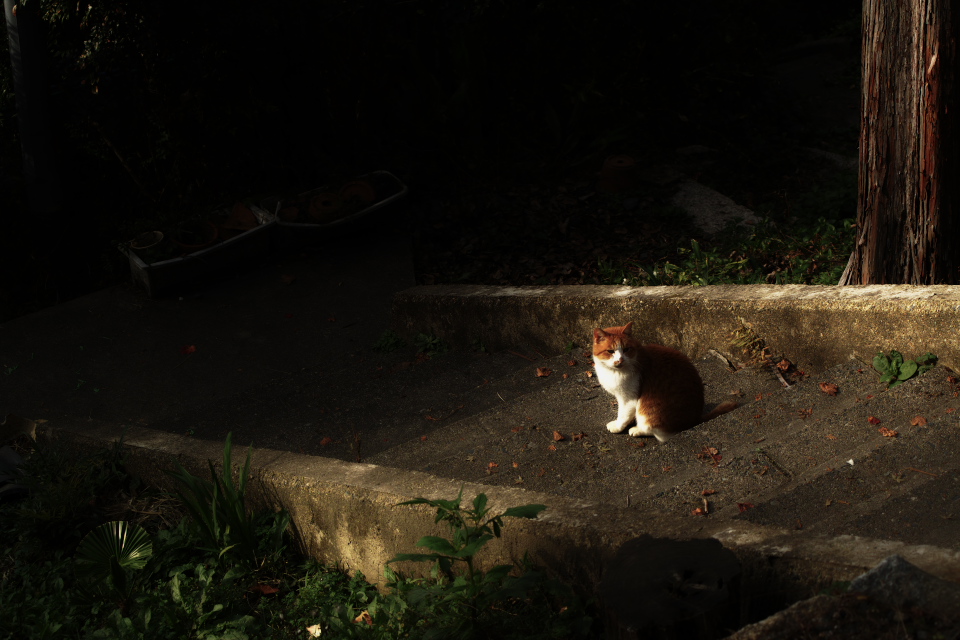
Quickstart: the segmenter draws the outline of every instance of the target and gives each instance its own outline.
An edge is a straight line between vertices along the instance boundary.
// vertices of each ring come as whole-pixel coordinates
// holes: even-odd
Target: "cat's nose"
[[[621,367],[623,362],[623,360],[621,359],[616,359],[618,360],[614,360],[613,363],[614,367]]]

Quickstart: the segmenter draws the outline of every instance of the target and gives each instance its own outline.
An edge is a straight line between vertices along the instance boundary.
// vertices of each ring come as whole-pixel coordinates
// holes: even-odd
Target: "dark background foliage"
[[[0,54],[0,267],[0,321],[124,278],[126,266],[114,246],[138,231],[234,199],[316,187],[328,177],[387,167],[416,190],[455,190],[478,180],[521,182],[564,175],[603,155],[638,149],[649,155],[693,143],[721,147],[755,161],[759,172],[777,150],[821,134],[804,130],[796,108],[783,100],[771,78],[778,53],[791,44],[858,28],[860,5],[854,0],[687,2],[540,0],[345,0],[200,2],[189,5],[121,0],[85,4],[54,0],[21,0],[25,7],[40,11],[47,26],[51,105],[62,202],[60,214],[41,216],[30,213],[21,176],[17,123],[8,56]]]

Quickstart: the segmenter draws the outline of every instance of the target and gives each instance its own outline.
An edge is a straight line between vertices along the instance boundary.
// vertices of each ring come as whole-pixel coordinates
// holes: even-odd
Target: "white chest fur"
[[[639,393],[640,379],[639,373],[635,369],[630,362],[624,362],[619,368],[612,365],[614,359],[604,360],[594,357],[596,375],[602,387],[609,393],[615,396],[621,404],[627,399],[636,399]]]

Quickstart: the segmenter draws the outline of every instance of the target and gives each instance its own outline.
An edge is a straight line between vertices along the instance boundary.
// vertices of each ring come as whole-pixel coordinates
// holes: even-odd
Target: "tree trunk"
[[[32,2],[26,7],[14,0],[4,0],[4,7],[16,101],[24,174],[29,204],[34,213],[42,214],[46,219],[60,210],[60,199],[57,162],[48,107],[48,92],[46,74],[46,45],[45,30],[40,13],[39,2]]]
[[[953,0],[863,0],[862,93],[857,234],[856,245],[840,284],[960,284],[960,223],[957,219],[960,187],[956,91],[956,40],[958,23]]]

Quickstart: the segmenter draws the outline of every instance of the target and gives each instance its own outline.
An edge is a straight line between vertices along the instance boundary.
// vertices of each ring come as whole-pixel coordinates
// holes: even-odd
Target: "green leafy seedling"
[[[433,356],[445,353],[450,349],[438,336],[430,334],[419,333],[414,340],[415,345],[419,353],[422,353],[428,356]]]
[[[928,352],[915,360],[905,360],[903,356],[899,351],[891,350],[888,355],[881,351],[873,358],[873,367],[880,375],[880,381],[890,388],[894,387],[906,381],[931,369],[936,363],[938,359],[936,355]]]
[[[424,536],[415,544],[427,549],[430,553],[399,553],[387,563],[406,561],[433,563],[437,582],[431,587],[421,587],[414,599],[420,602],[431,601],[440,606],[451,616],[447,625],[465,636],[478,631],[481,616],[500,603],[524,596],[540,577],[535,572],[518,577],[509,576],[514,565],[498,565],[485,572],[475,567],[475,556],[490,540],[500,537],[504,518],[536,519],[539,513],[545,509],[546,505],[532,504],[509,508],[498,514],[492,514],[485,494],[481,493],[468,505],[463,505],[463,487],[454,500],[431,500],[419,498],[404,502],[399,505],[426,505],[436,509],[435,523],[446,522],[450,529],[451,537]]]
[[[373,346],[374,350],[383,353],[390,353],[407,345],[404,339],[396,333],[389,329],[384,332]]]

